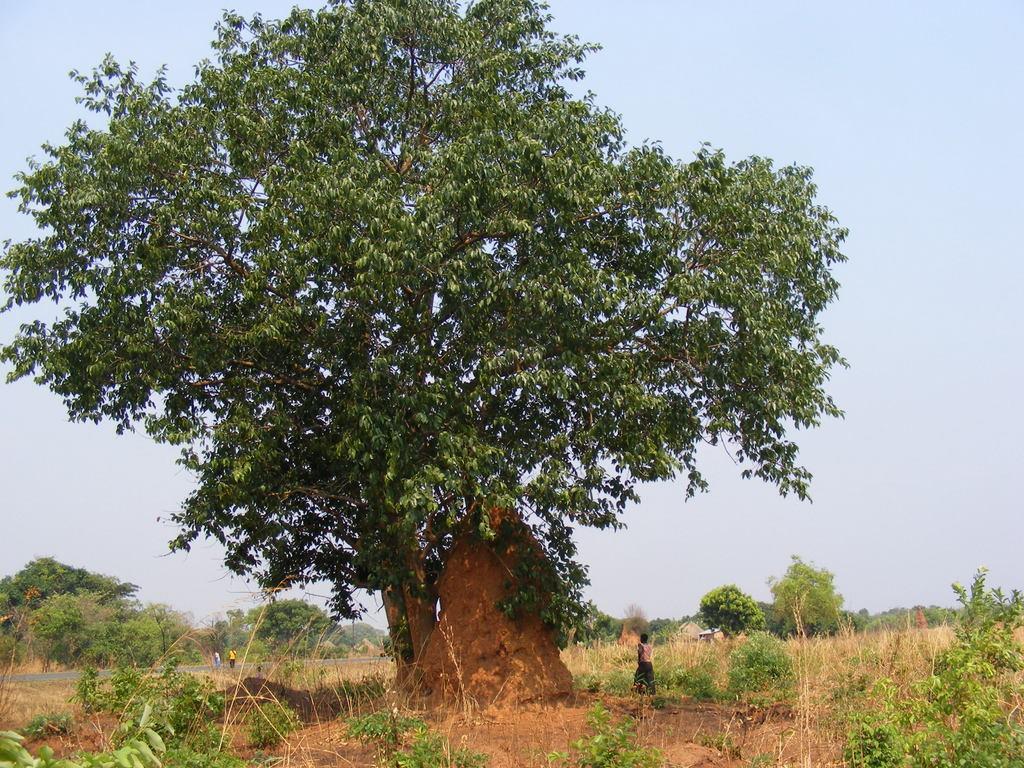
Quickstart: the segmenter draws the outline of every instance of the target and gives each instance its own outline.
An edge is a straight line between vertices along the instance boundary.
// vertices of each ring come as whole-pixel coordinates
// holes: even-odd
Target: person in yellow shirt
[[[231,649],[228,654],[228,658],[229,666],[233,670],[235,667],[237,655],[235,650]]]

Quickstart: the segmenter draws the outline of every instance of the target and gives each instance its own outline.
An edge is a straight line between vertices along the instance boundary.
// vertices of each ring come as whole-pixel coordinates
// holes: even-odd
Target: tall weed
[[[890,679],[882,679],[877,687],[881,708],[858,715],[848,737],[844,756],[851,768],[880,768],[903,765],[919,768],[942,765],[993,768],[1020,768],[1024,763],[1024,721],[1021,710],[1024,694],[1021,673],[1024,669],[1024,649],[1013,633],[1024,624],[1024,597],[1017,590],[1007,596],[1001,590],[986,588],[984,571],[978,571],[969,591],[960,585],[953,585],[963,609],[953,644],[936,656],[933,673],[904,687]]]

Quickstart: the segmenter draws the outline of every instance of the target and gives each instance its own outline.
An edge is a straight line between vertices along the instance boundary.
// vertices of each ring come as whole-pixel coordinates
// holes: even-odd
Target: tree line
[[[40,661],[43,666],[149,666],[171,658],[190,663],[206,662],[216,650],[223,654],[233,648],[253,660],[284,654],[335,656],[379,651],[383,632],[363,623],[337,623],[321,608],[298,599],[279,599],[247,610],[237,609],[197,626],[190,615],[160,603],[141,603],[137,585],[44,557],[33,560],[16,573],[0,579],[0,664]]]
[[[670,640],[685,623],[694,622],[704,627],[719,629],[726,637],[756,631],[765,631],[781,637],[830,635],[845,631],[871,631],[951,624],[958,615],[957,609],[937,606],[896,607],[874,614],[864,609],[854,612],[844,609],[844,599],[835,586],[833,573],[793,555],[791,563],[783,576],[769,579],[773,600],[769,602],[758,601],[731,583],[711,590],[700,599],[698,612],[673,619],[657,618],[648,620],[638,606],[628,606],[624,618],[616,618],[603,612],[592,603],[587,604],[586,617],[572,637],[576,642],[615,641],[626,633],[647,632],[656,640]]]

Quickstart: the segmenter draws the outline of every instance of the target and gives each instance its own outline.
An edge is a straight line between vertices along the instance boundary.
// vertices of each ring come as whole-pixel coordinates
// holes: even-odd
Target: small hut
[[[700,634],[703,630],[699,625],[694,622],[690,621],[681,625],[676,632],[676,638],[685,641],[698,641]]]

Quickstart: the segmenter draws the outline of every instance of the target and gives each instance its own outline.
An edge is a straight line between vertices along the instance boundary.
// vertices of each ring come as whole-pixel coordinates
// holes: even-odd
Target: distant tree
[[[281,649],[287,647],[297,650],[304,650],[316,644],[334,624],[323,609],[299,599],[277,599],[262,607],[251,609],[249,616],[249,623],[256,627],[256,637],[266,642],[271,649]]]
[[[238,609],[231,609],[223,616],[217,616],[207,623],[199,635],[200,642],[208,654],[219,652],[223,655],[232,648],[239,650],[248,647],[252,639],[253,628],[250,622],[250,611]],[[259,650],[263,650],[261,643]]]
[[[572,638],[575,641],[583,643],[600,642],[614,642],[620,636],[622,629],[622,621],[600,610],[591,600],[584,605],[584,610],[576,626]]]
[[[182,636],[191,630],[188,618],[166,605],[154,604],[141,606],[135,598],[138,587],[115,578],[65,564],[45,556],[32,561],[16,573],[0,580],[0,615],[7,615],[10,620],[0,623],[0,634],[8,634],[20,658],[29,653],[47,664],[108,666],[121,663],[149,666],[165,656]],[[186,658],[196,658],[196,650],[190,645],[181,645],[177,651]]]
[[[772,634],[783,637],[786,633],[786,623],[776,615],[774,602],[770,602],[758,601],[758,606],[761,610],[765,618],[767,631]]]
[[[89,593],[77,594],[64,593],[52,595],[43,601],[31,614],[31,633],[34,649],[43,657],[44,661],[67,665],[83,657],[91,641],[95,640],[95,625],[99,608],[99,601]]]
[[[30,612],[28,641],[34,654],[48,664],[54,663],[67,666],[86,664],[104,667],[120,664],[150,666],[168,657],[173,647],[177,658],[196,658],[196,649],[189,643],[179,644],[178,640],[192,630],[185,616],[165,605],[153,604],[140,608],[133,603],[110,601],[106,596],[88,592],[52,594]]]
[[[869,631],[885,629],[907,629],[917,624],[916,610],[900,607],[896,607],[874,614],[868,614],[864,611],[864,628]],[[955,608],[934,606],[920,607],[927,626],[931,627],[955,624],[958,620],[960,612]]]
[[[39,602],[54,595],[88,593],[101,602],[116,602],[133,598],[138,589],[136,585],[121,581],[115,578],[64,564],[49,556],[32,560],[16,573],[0,580],[0,609],[17,607],[26,603]]]
[[[783,634],[795,634],[800,636],[830,634],[841,627],[843,599],[834,586],[834,576],[829,570],[817,568],[794,555],[787,571],[781,578],[769,580],[774,600],[774,613],[777,620],[781,623]]]
[[[372,645],[381,647],[385,632],[364,622],[336,623],[327,637],[330,643],[336,648],[347,651],[361,648],[365,641],[369,641]]]
[[[159,640],[159,657],[164,656],[171,650],[172,646],[179,642],[183,636],[191,631],[191,624],[182,613],[165,604],[151,603],[145,606],[139,616],[141,620],[151,624],[153,636]]]
[[[660,641],[664,641],[671,638],[686,619],[655,618],[648,622],[648,630],[652,637]]]
[[[712,590],[703,596],[700,602],[700,615],[706,626],[720,628],[727,635],[734,635],[744,632],[766,629],[765,616],[755,600],[743,592],[737,586],[729,584]]]

